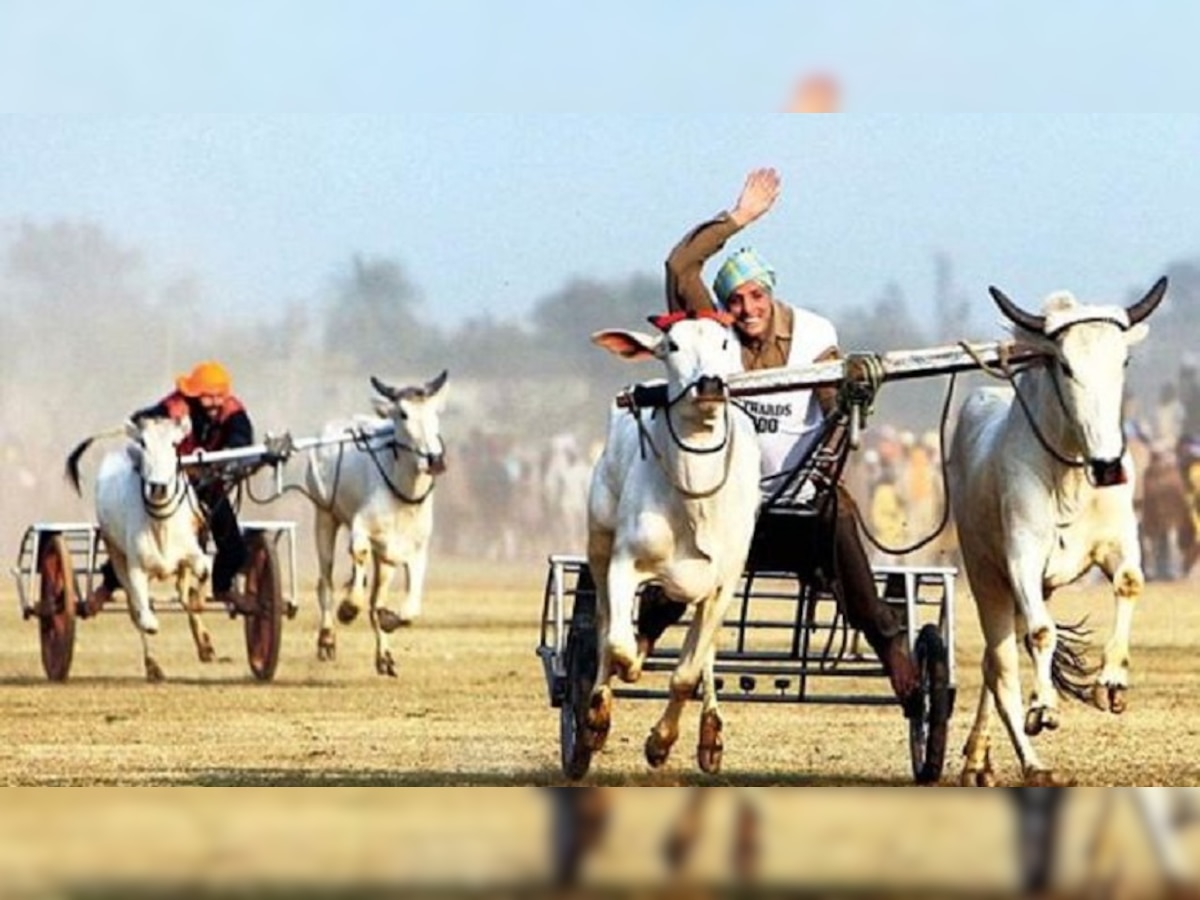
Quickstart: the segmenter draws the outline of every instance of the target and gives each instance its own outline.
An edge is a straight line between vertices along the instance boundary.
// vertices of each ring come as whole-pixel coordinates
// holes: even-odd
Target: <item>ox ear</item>
[[[182,442],[192,431],[191,417],[185,414],[180,418],[173,420],[175,427],[174,443],[177,444]]]
[[[595,333],[590,337],[593,343],[628,361],[642,361],[656,358],[658,349],[662,342],[662,338],[638,332],[622,330],[607,330]]]
[[[1131,326],[1125,333],[1127,346],[1133,346],[1142,342],[1148,336],[1149,330],[1149,325],[1143,322]]]
[[[391,419],[395,404],[391,401],[376,397],[372,399],[372,406],[377,416],[386,419]]]
[[[139,439],[141,430],[137,421],[131,419],[124,422],[124,434],[131,440],[137,441]]]

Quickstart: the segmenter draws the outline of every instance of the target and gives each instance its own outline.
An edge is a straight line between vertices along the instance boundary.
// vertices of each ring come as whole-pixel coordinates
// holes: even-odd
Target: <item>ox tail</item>
[[[65,464],[65,475],[78,494],[82,495],[81,480],[79,470],[79,460],[97,439],[118,437],[126,434],[126,426],[121,427],[98,433],[87,438],[78,444],[70,453]]]
[[[78,494],[82,497],[82,489],[79,468],[79,462],[82,456],[96,440],[98,436],[92,436],[79,443],[71,452],[67,458],[65,469],[65,476]]]
[[[1094,633],[1087,625],[1086,617],[1077,622],[1057,625],[1058,636],[1051,666],[1051,681],[1061,696],[1089,704],[1092,699],[1092,688],[1101,666],[1090,661],[1088,653],[1091,647],[1090,637]]]

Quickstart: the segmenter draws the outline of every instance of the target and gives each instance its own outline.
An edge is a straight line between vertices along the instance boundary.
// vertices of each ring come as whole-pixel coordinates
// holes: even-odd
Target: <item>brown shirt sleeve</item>
[[[723,248],[728,239],[739,231],[740,227],[727,212],[720,215],[694,228],[673,248],[666,261],[666,296],[668,312],[695,312],[717,310],[717,304],[702,276],[702,270],[705,263]]]

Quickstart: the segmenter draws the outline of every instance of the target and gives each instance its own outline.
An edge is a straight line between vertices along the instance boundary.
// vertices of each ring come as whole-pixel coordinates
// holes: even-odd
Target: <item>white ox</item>
[[[613,673],[630,683],[639,679],[643,662],[633,628],[634,601],[640,585],[656,581],[671,600],[696,607],[672,681],[668,706],[646,740],[645,754],[652,767],[663,765],[679,735],[679,721],[683,708],[703,679],[704,691],[698,751],[699,766],[708,773],[719,770],[723,745],[713,671],[717,635],[746,563],[759,504],[760,451],[751,420],[728,399],[725,378],[739,367],[736,341],[725,320],[710,316],[683,318],[677,315],[652,320],[664,332],[657,337],[629,331],[604,331],[592,336],[595,343],[628,360],[660,359],[666,366],[668,406],[638,417],[617,407],[612,410],[605,447],[594,469],[588,504],[588,559],[597,587],[600,652],[596,684],[590,703],[585,738],[594,750],[602,748],[611,725]]]
[[[1144,584],[1133,499],[1132,472],[1123,434],[1122,403],[1129,347],[1145,338],[1149,327],[1142,322],[1162,300],[1168,283],[1162,279],[1132,307],[1082,305],[1067,292],[1048,297],[1042,316],[1025,312],[994,287],[991,296],[1014,326],[1015,338],[1045,352],[1049,361],[1017,375],[1011,389],[981,389],[963,405],[952,446],[949,469],[953,509],[959,528],[963,564],[975,599],[986,645],[983,663],[984,682],[977,717],[966,745],[962,785],[994,785],[987,728],[996,707],[1016,749],[1027,785],[1051,786],[1068,781],[1042,764],[1029,737],[1058,726],[1056,685],[1081,699],[1088,690],[1099,707],[1119,714],[1126,708],[1132,616]],[[1094,686],[1083,683],[1094,674],[1072,657],[1046,607],[1053,590],[1073,582],[1097,565],[1114,585],[1116,619]],[[1035,666],[1036,683],[1022,727],[1018,642],[1023,634]]]
[[[197,538],[203,519],[191,484],[179,466],[177,446],[191,431],[189,420],[143,419],[125,426],[129,440],[124,448],[107,453],[99,466],[95,484],[95,506],[99,530],[122,587],[126,590],[129,612],[142,640],[146,677],[151,682],[161,681],[165,675],[152,654],[149,638],[159,631],[159,622],[151,606],[150,581],[175,578],[177,598],[186,610],[200,661],[211,662],[215,657],[211,638],[200,617],[201,599],[198,583],[207,580],[212,567]],[[68,460],[68,474],[77,491],[81,490],[77,461],[94,439],[87,439],[74,450]]]
[[[436,477],[445,471],[444,448],[440,432],[440,415],[444,406],[446,371],[423,386],[398,389],[373,378],[371,382],[382,398],[375,402],[379,418],[327,424],[323,437],[335,438],[353,429],[366,437],[351,448],[343,444],[320,447],[308,460],[306,484],[316,507],[315,530],[319,567],[318,598],[321,612],[318,658],[331,661],[337,652],[332,605],[332,575],[336,537],[341,526],[349,528],[352,569],[348,595],[339,606],[336,617],[345,625],[353,621],[361,608],[367,586],[369,561],[375,563],[369,607],[376,640],[376,672],[396,676],[388,635],[401,626],[413,623],[420,615],[433,521],[433,496]],[[404,565],[407,576],[398,614],[385,605],[396,567]]]

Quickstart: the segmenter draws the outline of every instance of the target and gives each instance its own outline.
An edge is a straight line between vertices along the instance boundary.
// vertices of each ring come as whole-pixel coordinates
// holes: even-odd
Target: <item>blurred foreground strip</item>
[[[0,815],[0,897],[169,897],[513,896],[791,896],[1018,897],[1021,880],[1017,809],[1008,790],[937,790],[889,788],[479,788],[299,788],[7,789]],[[1089,850],[1102,823],[1123,889],[1158,888],[1164,883],[1136,816],[1106,800],[1106,789],[1071,789],[1064,806],[1050,892],[1067,896],[1115,883],[1111,873],[1090,873]],[[582,833],[584,850],[572,872],[561,869],[562,850]],[[747,865],[746,810],[753,810],[753,865]],[[689,840],[687,853],[678,854],[681,833]],[[1185,834],[1185,853],[1195,843]]]
[[[102,890],[170,890],[171,895],[182,886],[226,896],[250,888],[277,896],[324,895],[357,886],[488,889],[549,881],[544,839],[546,818],[544,798],[533,788],[407,788],[403,789],[241,788],[77,788],[57,789],[19,788],[5,790],[0,818],[0,896],[95,894]]]

